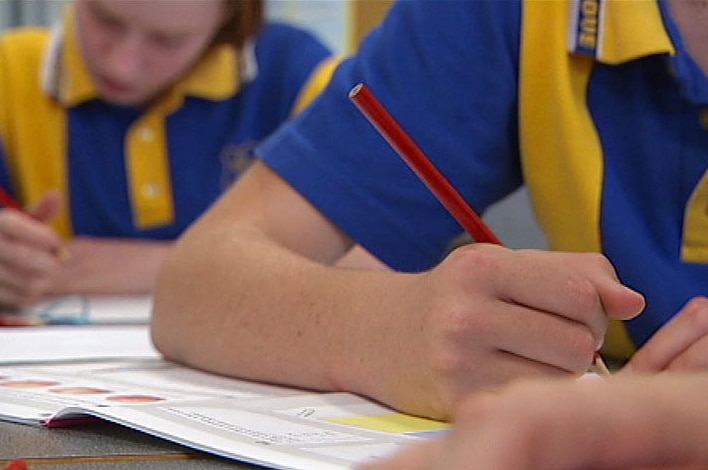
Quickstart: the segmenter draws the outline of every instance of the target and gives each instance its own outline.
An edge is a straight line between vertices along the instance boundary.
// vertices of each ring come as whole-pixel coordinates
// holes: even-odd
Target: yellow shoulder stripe
[[[301,91],[291,114],[295,115],[299,113],[308,105],[322,92],[329,82],[336,68],[341,62],[343,58],[339,56],[333,56],[323,61],[313,72]]]
[[[63,107],[43,93],[41,83],[41,69],[50,34],[47,29],[33,29],[6,33],[0,41],[0,95],[2,99],[0,106],[0,134],[8,161],[8,166],[20,200],[25,205],[35,204],[50,190],[57,190],[64,198],[60,214],[52,223],[53,228],[66,237],[72,234],[66,183],[66,139],[65,135],[66,115]]]
[[[524,4],[524,13],[520,78],[520,145],[523,150],[522,163],[531,198],[541,225],[547,234],[552,249],[567,251],[601,252],[601,241],[599,227],[603,164],[603,154],[595,126],[586,106],[588,87],[595,57],[570,53],[568,29],[572,23],[573,3],[565,1],[545,1],[527,0]],[[614,322],[607,337],[605,352],[615,357],[628,357],[634,349],[622,323]]]

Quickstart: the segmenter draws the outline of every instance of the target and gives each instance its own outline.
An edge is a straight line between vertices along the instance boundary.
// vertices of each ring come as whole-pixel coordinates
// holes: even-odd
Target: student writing
[[[604,1],[594,42],[577,25],[587,25],[589,10],[572,1],[403,1],[397,2],[381,26],[366,38],[357,54],[340,65],[326,90],[298,118],[272,136],[256,151],[262,159],[176,244],[158,284],[152,333],[156,345],[166,356],[195,366],[227,374],[318,388],[352,390],[411,413],[446,419],[469,392],[498,387],[520,377],[578,374],[586,369],[604,339],[608,318],[627,319],[635,346],[642,347],[650,337],[660,341],[651,354],[638,352],[628,367],[646,372],[704,368],[707,348],[705,320],[708,279],[705,197],[708,137],[703,117],[708,99],[706,18],[697,1]],[[533,206],[554,251],[510,250],[482,243],[458,248],[443,259],[447,242],[462,229],[348,100],[348,92],[358,83],[366,83],[479,213],[522,184],[528,185]],[[356,241],[393,268],[391,272],[352,271],[330,266]]]
[[[53,29],[26,27],[5,33],[0,40],[0,183],[26,210],[0,209],[0,304],[27,305],[49,295],[80,293],[145,293],[151,290],[166,248],[250,165],[252,147],[290,117],[329,78],[325,60],[331,57],[329,49],[310,33],[282,24],[263,22],[263,2],[226,0],[190,1],[77,0],[69,5],[62,23]],[[68,261],[57,256],[60,247],[71,255]]]

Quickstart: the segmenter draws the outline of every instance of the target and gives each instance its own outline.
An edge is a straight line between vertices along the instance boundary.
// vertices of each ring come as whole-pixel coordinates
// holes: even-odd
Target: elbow
[[[170,326],[165,309],[161,307],[160,302],[156,298],[153,309],[150,327],[150,338],[153,346],[158,353],[166,359],[179,362],[179,352],[177,347],[178,343],[175,339],[175,335],[174,331]]]
[[[183,286],[181,271],[182,267],[173,247],[172,251],[164,261],[158,274],[154,291],[153,304],[150,325],[150,337],[154,348],[165,358],[173,361],[182,362],[181,358],[184,352],[179,349],[185,344],[183,336],[187,328],[184,324],[184,297],[189,295],[188,286]]]
[[[173,346],[174,344],[173,337],[164,319],[164,310],[158,307],[159,304],[154,304],[150,327],[150,338],[153,346],[161,356],[169,360],[177,360],[177,353]]]

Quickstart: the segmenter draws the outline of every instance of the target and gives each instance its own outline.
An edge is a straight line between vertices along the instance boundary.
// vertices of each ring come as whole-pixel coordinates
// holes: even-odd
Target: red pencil
[[[397,152],[402,159],[406,162],[466,231],[473,237],[475,241],[503,245],[501,241],[483,221],[443,174],[438,169],[364,83],[360,83],[351,89],[349,97],[370,122]],[[600,354],[596,352],[594,368],[596,372],[605,375],[610,374]]]
[[[483,221],[413,140],[402,128],[369,89],[365,84],[358,84],[349,92],[349,97],[369,120],[373,125],[406,162],[466,231],[478,242],[492,243],[502,245],[501,241]]]
[[[29,466],[28,468],[26,461],[19,459],[20,460],[16,460],[9,462],[4,468],[3,466],[3,470],[28,470]]]
[[[22,210],[21,206],[5,189],[0,186],[0,205],[1,205],[7,208]]]

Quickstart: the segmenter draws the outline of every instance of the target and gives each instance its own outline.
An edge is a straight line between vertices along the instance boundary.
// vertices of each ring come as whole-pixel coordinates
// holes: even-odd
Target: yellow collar
[[[92,99],[100,98],[81,54],[76,36],[76,30],[72,6],[66,9],[63,23],[53,29],[48,50],[43,63],[42,81],[45,91],[66,106],[70,107]],[[213,48],[179,81],[168,92],[171,101],[177,99],[181,101],[186,95],[202,97],[206,99],[221,100],[235,95],[243,84],[255,78],[257,71],[255,56],[251,42],[239,55],[229,46],[224,45]]]
[[[571,52],[591,55],[601,62],[611,64],[617,64],[654,54],[666,54],[675,55],[676,51],[664,24],[658,0],[574,0],[570,10],[569,33],[569,48]]]

